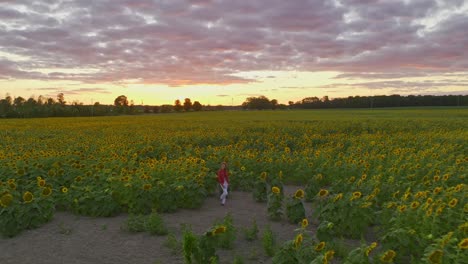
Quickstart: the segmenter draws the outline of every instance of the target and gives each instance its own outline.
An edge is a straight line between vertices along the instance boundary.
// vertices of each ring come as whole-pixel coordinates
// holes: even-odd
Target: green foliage
[[[290,223],[297,224],[305,218],[305,210],[304,205],[302,201],[302,199],[295,198],[294,196],[290,197],[289,197],[286,203],[286,215]]]
[[[198,240],[197,236],[192,232],[190,228],[185,228],[183,232],[182,245],[184,257],[184,261],[186,264],[199,263],[197,257],[200,253],[199,254]]]
[[[233,219],[231,213],[228,213],[223,219],[222,221],[216,221],[217,225],[220,226],[224,226],[226,230],[222,233],[218,235],[217,236],[217,242],[220,247],[224,249],[232,249],[237,235],[237,230],[234,226],[233,223]]]
[[[182,254],[182,248],[181,243],[173,233],[169,233],[163,245],[168,248],[171,252],[172,255],[179,255],[181,252]]]
[[[252,193],[253,197],[256,202],[266,202],[267,200],[267,184],[266,182],[267,174],[266,172],[262,172],[261,176],[255,180],[254,184],[253,185]]]
[[[264,230],[262,238],[262,245],[266,255],[272,257],[275,253],[277,240],[276,236],[273,232],[270,226],[268,224]]]
[[[121,229],[125,230],[129,232],[144,232],[146,229],[146,216],[141,214],[130,214],[127,219],[123,224],[121,228]]]
[[[145,230],[151,234],[161,236],[166,235],[168,234],[168,230],[161,216],[155,211],[154,211],[148,216],[147,216],[145,224]]]
[[[155,211],[148,215],[136,214],[130,214],[127,219],[120,228],[129,232],[147,232],[153,235],[157,235],[159,236],[168,234],[168,230],[161,216]]]
[[[244,261],[242,257],[240,256],[235,256],[233,261],[232,264],[244,264]]]
[[[283,213],[283,207],[282,209],[284,195],[282,189],[278,189],[280,188],[276,186],[273,186],[271,191],[269,192],[267,206],[268,216],[270,220],[277,221],[281,220]]]
[[[0,209],[0,236],[12,237],[18,234],[24,230],[36,228],[50,221],[53,217],[55,210],[51,196],[46,197],[42,195],[42,189],[36,189],[36,191],[30,192],[21,192],[15,188],[16,189],[10,189],[0,187],[1,200]],[[26,193],[30,194],[31,200],[29,201],[25,201],[25,195]]]
[[[253,241],[258,239],[258,235],[259,231],[256,220],[254,219],[252,222],[252,226],[249,228],[244,228],[244,236],[247,241]]]

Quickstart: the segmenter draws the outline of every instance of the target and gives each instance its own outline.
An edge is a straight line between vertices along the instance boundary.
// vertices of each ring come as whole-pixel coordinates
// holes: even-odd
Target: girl
[[[218,170],[217,175],[218,183],[219,183],[221,187],[223,192],[220,197],[221,203],[221,205],[225,206],[224,205],[226,201],[226,198],[228,194],[228,187],[229,183],[228,178],[228,173],[227,166],[226,162],[223,162],[222,161],[220,170]]]

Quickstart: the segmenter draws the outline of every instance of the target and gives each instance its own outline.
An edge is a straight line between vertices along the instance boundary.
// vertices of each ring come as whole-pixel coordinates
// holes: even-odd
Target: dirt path
[[[173,255],[169,249],[163,245],[168,237],[152,236],[146,233],[133,234],[121,230],[121,226],[128,216],[124,214],[109,218],[93,218],[74,215],[66,212],[57,212],[53,220],[47,224],[37,229],[25,231],[16,237],[9,239],[0,238],[0,259],[2,264],[32,263],[43,264],[52,264],[65,263],[70,264],[79,263],[128,264],[183,263],[182,255]],[[291,225],[285,221],[279,222],[272,222],[267,219],[266,203],[254,203],[251,193],[239,192],[232,192],[229,197],[226,206],[221,206],[218,199],[214,197],[207,198],[202,208],[195,210],[179,210],[175,213],[162,215],[170,230],[179,238],[181,234],[181,224],[190,224],[194,232],[199,234],[207,230],[216,219],[222,219],[229,211],[233,216],[234,224],[237,229],[237,240],[233,250],[218,251],[222,263],[232,263],[234,256],[241,256],[245,263],[269,263],[270,259],[265,255],[261,243],[261,239],[251,242],[246,241],[243,236],[242,228],[251,226],[254,218],[260,230],[259,236],[261,236],[266,225],[270,224],[280,243],[293,238],[296,225]],[[298,187],[286,186],[285,191],[286,195],[293,193]],[[307,216],[311,217],[310,204],[306,204]],[[315,226],[310,224],[309,229],[314,232]]]

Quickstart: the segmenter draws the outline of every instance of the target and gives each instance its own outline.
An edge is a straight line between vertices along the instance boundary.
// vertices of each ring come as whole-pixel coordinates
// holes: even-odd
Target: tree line
[[[369,108],[392,107],[406,107],[429,106],[468,106],[468,95],[410,95],[406,96],[396,95],[392,95],[388,96],[384,95],[379,95],[377,96],[351,96],[343,98],[339,98],[329,99],[328,95],[321,98],[315,97],[307,97],[298,102],[289,101],[288,105],[280,104],[275,99],[271,100],[264,96],[254,97],[249,97],[242,105],[242,109],[255,109],[259,110],[266,109],[315,109],[338,108]]]
[[[236,110],[245,109],[243,110],[290,109],[311,109],[334,108],[368,108],[391,107],[436,106],[468,106],[468,95],[410,95],[406,96],[394,95],[387,96],[383,95],[379,96],[351,96],[343,98],[336,98],[330,99],[327,95],[321,98],[315,97],[307,97],[298,102],[289,101],[288,104],[279,104],[275,98],[271,100],[264,96],[246,98],[245,102],[240,106],[218,106],[203,105],[198,101],[192,102],[190,98],[185,98],[184,101],[176,100],[173,105],[167,104],[154,106],[146,105],[136,105],[123,94],[114,99],[114,105],[103,105],[98,102],[90,105],[85,105],[81,102],[75,101],[69,104],[66,102],[64,93],[59,93],[56,98],[39,96],[38,98],[32,98],[26,99],[22,97],[18,97],[14,98],[8,95],[4,98],[0,100],[0,118],[56,117],[93,116],[127,115],[157,113],[210,111],[231,109]]]
[[[14,98],[8,95],[4,98],[0,100],[0,118],[22,118],[45,117],[68,117],[93,116],[129,115],[151,113],[160,113],[181,112],[221,110],[222,106],[204,106],[198,101],[192,102],[190,98],[186,98],[182,103],[180,100],[175,100],[174,105],[167,104],[158,106],[142,105],[135,105],[133,101],[128,99],[126,95],[121,95],[114,99],[114,105],[103,105],[98,102],[90,105],[85,105],[81,102],[77,101],[67,104],[64,93],[59,93],[56,98],[39,96],[37,99],[33,97],[26,99],[20,96]]]

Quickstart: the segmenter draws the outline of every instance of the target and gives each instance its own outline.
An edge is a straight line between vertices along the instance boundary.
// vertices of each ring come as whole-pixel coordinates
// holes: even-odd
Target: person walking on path
[[[227,195],[228,197],[228,191],[229,181],[228,177],[229,175],[226,162],[222,162],[221,165],[220,169],[218,170],[217,175],[218,182],[223,191],[220,197],[221,202],[221,206],[222,204],[224,207],[226,200]]]

